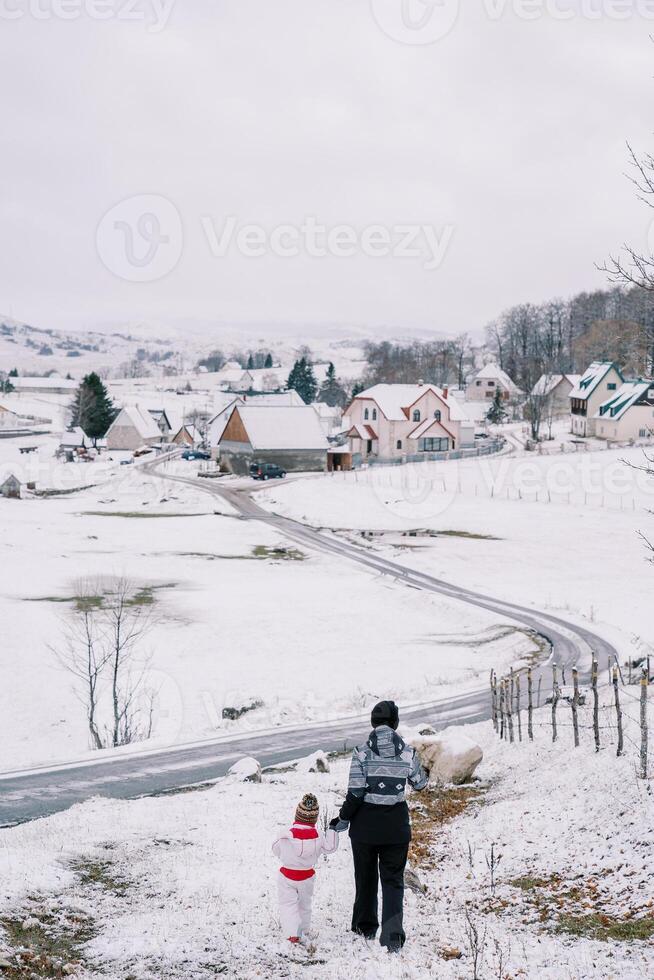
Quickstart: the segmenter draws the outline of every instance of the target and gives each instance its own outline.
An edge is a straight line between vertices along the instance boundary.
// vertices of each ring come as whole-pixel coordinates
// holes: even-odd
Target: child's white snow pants
[[[278,876],[278,896],[282,933],[285,938],[301,936],[309,930],[311,921],[312,902],[315,880],[315,876],[302,881],[295,881],[287,878],[279,871]]]

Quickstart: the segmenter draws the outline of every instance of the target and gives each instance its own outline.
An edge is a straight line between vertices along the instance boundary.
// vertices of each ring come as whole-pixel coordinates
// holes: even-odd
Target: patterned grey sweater
[[[405,801],[407,781],[416,791],[427,787],[428,777],[422,768],[416,751],[405,744],[399,735],[388,726],[382,725],[373,730],[366,744],[355,749],[352,756],[347,797],[341,814],[342,818],[348,821],[361,803],[389,807]]]

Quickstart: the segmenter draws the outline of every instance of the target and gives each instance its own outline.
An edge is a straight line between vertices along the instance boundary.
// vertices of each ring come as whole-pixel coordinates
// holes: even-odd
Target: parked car
[[[185,460],[211,460],[211,454],[205,450],[195,449],[191,449],[183,451],[181,458]]]
[[[119,462],[121,466],[128,465],[132,465],[134,461],[132,457],[127,459],[123,459]]]
[[[277,478],[282,479],[286,477],[286,471],[274,463],[258,462],[250,464],[250,476],[256,480],[267,480]]]

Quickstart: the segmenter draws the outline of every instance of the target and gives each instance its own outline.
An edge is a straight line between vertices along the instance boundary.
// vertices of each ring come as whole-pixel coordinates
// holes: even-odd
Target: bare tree
[[[98,593],[97,580],[91,579],[78,580],[75,586],[75,608],[73,616],[64,623],[63,630],[64,636],[61,648],[51,648],[61,665],[75,677],[75,694],[84,705],[93,748],[100,749],[104,747],[99,728],[98,715],[101,676],[108,662],[108,652],[104,646],[103,637],[96,617],[97,609],[96,605]]]
[[[623,285],[632,285],[647,291],[654,291],[654,256],[643,254],[625,243],[622,255],[611,256],[608,261],[597,267],[608,274],[610,281]],[[627,144],[630,159],[631,173],[626,176],[636,188],[638,198],[648,207],[654,209],[654,157],[649,154],[639,158],[631,145]]]
[[[89,579],[77,584],[73,614],[64,626],[64,641],[61,648],[54,651],[59,661],[76,679],[76,692],[85,707],[93,746],[98,749],[123,745],[149,737],[152,733],[156,695],[146,684],[148,661],[141,653],[140,644],[153,625],[150,594],[145,590],[138,590],[127,578]]]

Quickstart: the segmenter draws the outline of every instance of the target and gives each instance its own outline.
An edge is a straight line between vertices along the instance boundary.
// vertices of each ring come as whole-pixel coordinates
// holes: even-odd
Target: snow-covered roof
[[[62,436],[60,445],[63,447],[70,447],[74,448],[83,447],[91,441],[81,427],[77,426],[64,432]]]
[[[499,381],[501,385],[510,391],[517,392],[520,390],[507,373],[495,362],[490,362],[480,369],[474,376],[473,380],[482,380],[486,379]]]
[[[311,450],[326,450],[329,444],[324,434],[318,418],[311,406],[256,406],[244,405],[233,409],[238,412],[248,435],[250,443],[255,450]]]
[[[355,396],[355,400],[373,400],[387,419],[391,421],[406,421],[408,416],[406,411],[414,405],[426,392],[431,391],[449,408],[449,418],[454,421],[469,421],[468,415],[460,401],[445,395],[442,389],[430,384],[378,384],[366,390]]]
[[[326,420],[340,419],[343,411],[337,406],[330,406],[323,402],[316,402],[311,405],[321,419]]]
[[[653,390],[652,404],[654,405],[654,382],[647,380],[639,380],[626,382],[603,403],[594,417],[597,419],[606,418],[613,420],[618,420],[637,402],[651,389]]]
[[[238,367],[240,368],[226,369],[222,369],[218,374],[219,381],[231,383],[242,381],[245,375],[251,376],[250,372],[245,369]]]
[[[302,407],[306,404],[296,390],[291,389],[281,392],[273,392],[264,394],[246,395],[244,397],[245,404],[255,407],[262,406],[291,406]]]
[[[132,425],[143,439],[153,438],[159,438],[161,434],[156,422],[147,410],[142,410],[139,406],[134,405],[124,406],[110,428],[123,426]]]
[[[577,384],[570,394],[570,398],[582,400],[587,400],[608,372],[614,367],[622,381],[622,376],[619,370],[615,364],[611,362],[593,362],[582,376]]]
[[[564,380],[567,380],[571,385],[573,389],[578,385],[582,375],[572,374],[543,374],[535,384],[532,393],[534,395],[546,396],[555,390],[558,385]]]
[[[45,391],[55,389],[70,391],[77,389],[78,385],[76,381],[55,376],[48,377],[11,377],[11,382],[16,391],[23,389],[39,389]]]

